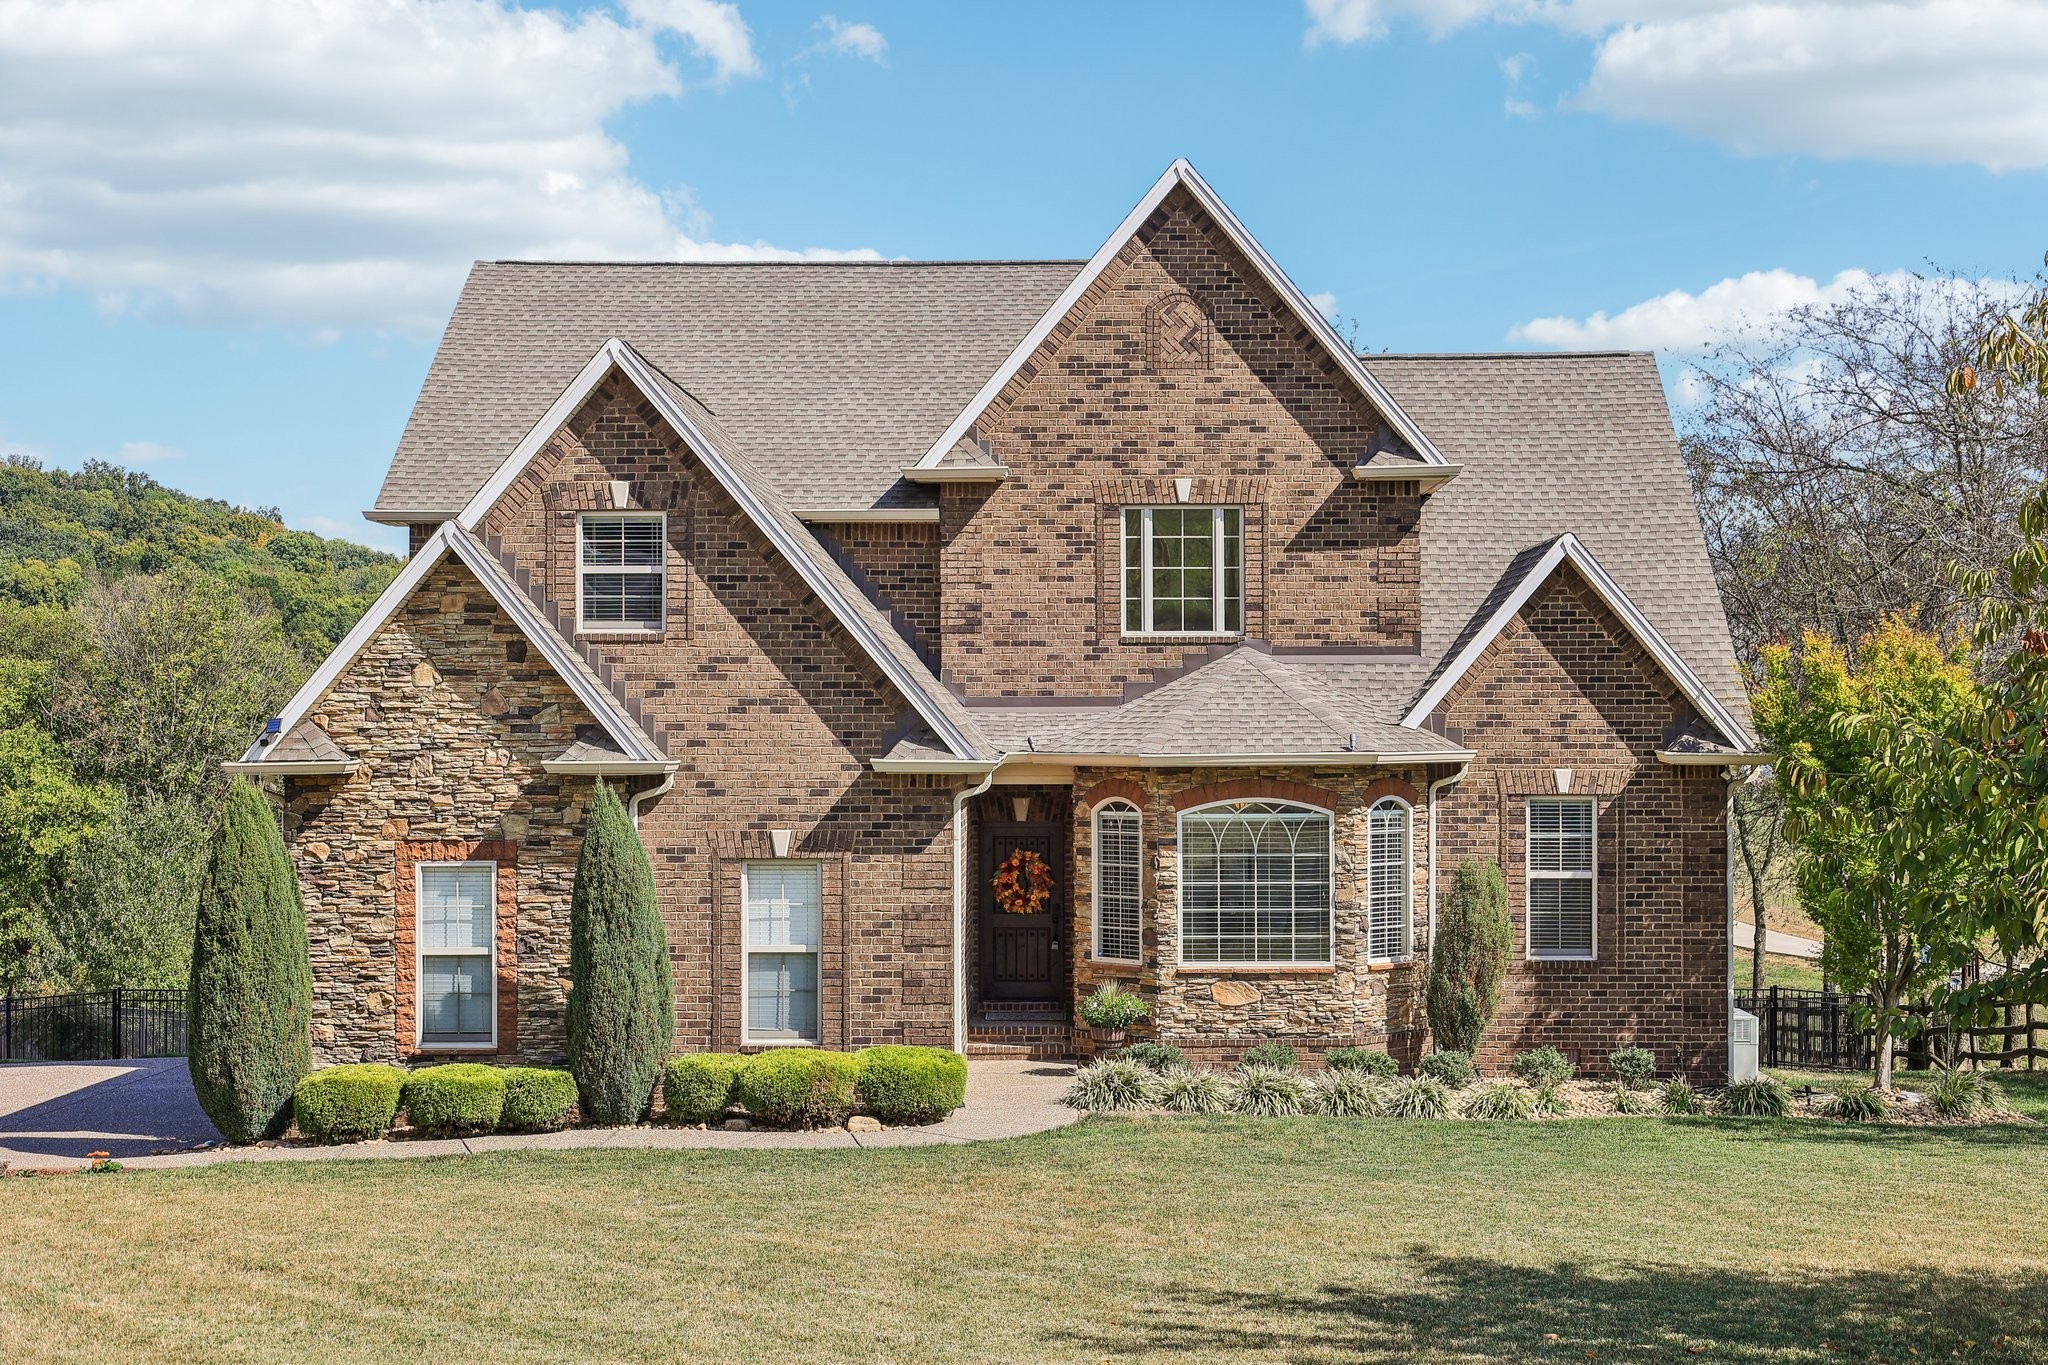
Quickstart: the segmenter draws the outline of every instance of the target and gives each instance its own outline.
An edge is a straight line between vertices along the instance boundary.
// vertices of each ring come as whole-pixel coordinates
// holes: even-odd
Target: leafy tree
[[[1805,912],[1823,928],[1822,966],[1830,978],[1851,990],[1871,992],[1878,1035],[1876,1084],[1890,1089],[1894,1040],[1915,1026],[1903,1006],[1940,980],[1942,968],[1969,940],[1953,918],[1935,912],[1963,875],[1951,844],[1925,839],[1915,770],[1898,762],[1892,729],[1901,724],[1944,733],[1976,711],[1977,697],[1968,657],[1894,617],[1860,641],[1855,661],[1835,642],[1809,631],[1798,648],[1776,645],[1764,651],[1762,682],[1752,702],[1760,733],[1779,758],[1777,776],[1787,813],[1787,829],[1801,849],[1799,880]]]
[[[48,959],[54,940],[41,907],[56,868],[104,823],[117,798],[106,786],[81,781],[56,742],[40,722],[50,685],[48,665],[0,658],[0,925],[0,983],[10,990],[32,983]]]
[[[311,977],[304,909],[291,862],[268,801],[254,785],[237,777],[228,791],[198,899],[192,958],[187,1058],[198,1101],[218,1129],[232,1142],[248,1142],[276,1134],[288,1123],[295,1084],[310,1070]]]
[[[584,1114],[599,1124],[632,1123],[646,1112],[674,1031],[673,987],[665,931],[657,903],[651,866],[624,806],[607,783],[596,784],[572,891],[569,998],[567,1016],[570,1069],[577,1079]]]
[[[1733,820],[1735,832],[1735,851],[1749,885],[1755,932],[1752,951],[1752,992],[1760,996],[1765,988],[1766,950],[1769,918],[1767,896],[1773,872],[1786,846],[1784,835],[1784,805],[1776,784],[1770,782],[1744,781],[1733,792]]]
[[[1474,1053],[1496,1010],[1512,958],[1512,926],[1508,915],[1506,883],[1499,867],[1490,861],[1466,859],[1456,868],[1429,951],[1426,1009],[1436,1049]]]

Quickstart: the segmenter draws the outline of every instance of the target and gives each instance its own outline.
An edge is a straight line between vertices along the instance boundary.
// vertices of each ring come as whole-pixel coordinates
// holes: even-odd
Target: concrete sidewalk
[[[465,1139],[382,1141],[333,1146],[272,1143],[240,1148],[190,1149],[219,1138],[193,1098],[184,1058],[88,1064],[31,1064],[0,1067],[0,1162],[50,1171],[83,1167],[88,1151],[106,1150],[129,1169],[157,1169],[235,1162],[464,1156],[497,1151],[595,1148],[756,1149],[869,1148],[963,1143],[1021,1136],[1073,1124],[1082,1114],[1057,1102],[1075,1071],[1067,1064],[993,1059],[970,1061],[967,1100],[962,1108],[938,1124],[855,1133],[841,1128],[789,1132],[769,1130],[736,1131],[648,1126],[572,1129],[554,1133],[490,1135]]]
[[[1778,955],[1818,960],[1823,946],[1819,941],[1766,929],[1765,955]],[[1747,950],[1754,947],[1755,925],[1737,920],[1733,925],[1735,947]]]

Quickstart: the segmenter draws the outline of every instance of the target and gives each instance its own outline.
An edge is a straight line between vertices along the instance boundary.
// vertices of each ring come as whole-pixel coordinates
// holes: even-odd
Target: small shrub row
[[[806,1126],[839,1123],[858,1110],[891,1124],[927,1123],[942,1118],[964,1104],[967,1075],[965,1059],[942,1048],[888,1045],[868,1048],[854,1054],[811,1048],[788,1048],[752,1055],[700,1053],[675,1057],[668,1063],[663,1082],[664,1103],[672,1121],[684,1124],[717,1122],[734,1104],[744,1108],[751,1117],[770,1124]]]
[[[311,1073],[300,1082],[294,1095],[294,1116],[302,1136],[322,1143],[375,1139],[389,1131],[402,1107],[414,1128],[434,1136],[502,1131],[543,1131],[563,1126],[578,1103],[575,1082],[567,1071],[526,1067],[498,1067],[477,1063],[444,1064],[411,1072],[383,1063],[337,1065]]]

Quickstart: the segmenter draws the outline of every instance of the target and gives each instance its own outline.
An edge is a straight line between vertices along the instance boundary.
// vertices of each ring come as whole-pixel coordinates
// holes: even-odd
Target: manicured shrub
[[[1481,1120],[1527,1120],[1535,1115],[1534,1093],[1518,1085],[1503,1081],[1488,1084],[1472,1091],[1464,1100],[1460,1108],[1464,1117]]]
[[[479,1063],[454,1063],[423,1068],[408,1076],[403,1093],[404,1106],[413,1127],[431,1135],[444,1136],[493,1131],[499,1124],[505,1104],[506,1082],[503,1069]]]
[[[1678,1115],[1696,1115],[1704,1112],[1705,1107],[1701,1099],[1688,1080],[1683,1077],[1674,1077],[1666,1082],[1662,1089],[1662,1102],[1666,1112]]]
[[[1716,1108],[1719,1113],[1730,1116],[1782,1118],[1790,1111],[1792,1101],[1790,1092],[1782,1083],[1769,1076],[1760,1076],[1751,1080],[1734,1083],[1727,1087],[1717,1101]]]
[[[1133,991],[1126,990],[1113,981],[1106,981],[1082,1001],[1081,1012],[1084,1022],[1091,1028],[1110,1030],[1126,1029],[1148,1016],[1151,1010],[1142,997]]]
[[[1124,1059],[1136,1062],[1157,1073],[1163,1074],[1169,1071],[1186,1065],[1184,1054],[1176,1046],[1150,1041],[1140,1041],[1125,1047],[1119,1055]]]
[[[1380,1113],[1381,1093],[1385,1086],[1385,1079],[1363,1069],[1343,1067],[1328,1067],[1316,1078],[1310,1111],[1337,1117],[1372,1117]]]
[[[578,1101],[578,1091],[573,1075],[564,1069],[509,1067],[502,1070],[505,1091],[502,1112],[498,1125],[500,1130],[522,1132],[551,1131],[565,1126]]]
[[[674,1029],[673,989],[664,925],[658,909],[651,866],[623,805],[607,783],[597,782],[573,884],[570,923],[570,991],[566,1016],[570,1068],[578,1083],[584,1117],[597,1124],[633,1124],[647,1111]]]
[[[1515,1054],[1510,1065],[1514,1074],[1532,1086],[1559,1084],[1572,1080],[1576,1069],[1571,1060],[1555,1047],[1545,1046]]]
[[[209,854],[196,909],[188,1008],[188,1065],[197,1100],[213,1124],[232,1143],[246,1143],[276,1135],[292,1120],[295,1088],[310,1069],[311,975],[304,910],[292,865],[268,801],[253,784],[237,776],[230,785]]]
[[[1497,864],[1468,858],[1457,867],[1441,910],[1429,958],[1426,1006],[1430,1026],[1437,1045],[1447,1050],[1475,1052],[1495,1012],[1512,957],[1512,927],[1508,916],[1506,883]]]
[[[1194,1114],[1218,1114],[1227,1112],[1229,1105],[1229,1086],[1227,1078],[1221,1073],[1182,1066],[1170,1069],[1157,1076],[1153,1100],[1158,1106],[1172,1112]]]
[[[1608,1056],[1609,1066],[1614,1076],[1623,1084],[1631,1088],[1645,1087],[1654,1079],[1656,1072],[1656,1059],[1654,1053],[1644,1048],[1632,1046],[1615,1049]]]
[[[1377,1049],[1347,1047],[1329,1050],[1324,1057],[1324,1066],[1330,1070],[1349,1070],[1384,1079],[1391,1079],[1399,1074],[1399,1064],[1390,1054]]]
[[[1610,1100],[1616,1113],[1622,1115],[1639,1115],[1652,1112],[1652,1104],[1624,1082],[1616,1081],[1611,1089]]]
[[[888,1124],[928,1123],[941,1119],[964,1104],[968,1073],[964,1057],[943,1048],[887,1045],[867,1048],[857,1054],[856,1096],[862,1109]]]
[[[663,1086],[664,1105],[670,1122],[680,1124],[717,1123],[734,1101],[734,1090],[738,1075],[751,1059],[739,1054],[695,1053],[672,1058],[666,1065]]]
[[[1441,1119],[1449,1117],[1453,1108],[1452,1091],[1442,1082],[1426,1076],[1399,1078],[1384,1087],[1380,1100],[1380,1112],[1387,1117],[1398,1118]]]
[[[1061,1098],[1061,1102],[1072,1107],[1092,1111],[1111,1111],[1144,1108],[1154,1103],[1161,1090],[1161,1078],[1141,1064],[1119,1058],[1096,1061],[1079,1071],[1069,1089]]]
[[[1928,1100],[1937,1113],[1945,1117],[1962,1118],[2000,1109],[2004,1106],[2004,1093],[1997,1083],[1977,1072],[1948,1069],[1941,1072],[1926,1091]]]
[[[1299,1059],[1297,1050],[1289,1045],[1278,1043],[1262,1043],[1248,1048],[1240,1061],[1240,1066],[1257,1066],[1291,1070],[1299,1070]]]
[[[1880,1120],[1889,1116],[1890,1108],[1888,1097],[1882,1091],[1851,1082],[1838,1087],[1826,1102],[1822,1112],[1827,1117],[1859,1122]]]
[[[1313,1084],[1296,1070],[1257,1063],[1241,1064],[1230,1078],[1229,1099],[1231,1111],[1239,1114],[1267,1117],[1297,1115],[1307,1111],[1312,1101],[1314,1090]]]
[[[1431,1053],[1423,1059],[1418,1069],[1418,1074],[1438,1081],[1451,1088],[1461,1088],[1471,1083],[1477,1076],[1469,1053],[1455,1050],[1439,1050]]]
[[[1561,1117],[1570,1113],[1570,1108],[1561,1090],[1561,1083],[1551,1082],[1536,1086],[1532,1092],[1532,1110],[1537,1117]]]
[[[300,1081],[294,1095],[294,1116],[299,1131],[306,1139],[322,1142],[353,1142],[382,1136],[393,1124],[407,1073],[397,1066],[375,1063],[337,1065],[313,1072]]]
[[[733,1094],[753,1118],[772,1124],[810,1126],[838,1123],[854,1112],[858,1061],[850,1054],[811,1048],[784,1048],[752,1056],[738,1074]]]

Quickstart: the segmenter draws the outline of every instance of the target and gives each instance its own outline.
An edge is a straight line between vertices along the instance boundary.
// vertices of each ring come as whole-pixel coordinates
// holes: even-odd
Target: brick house
[[[1081,995],[1114,979],[1152,999],[1158,1036],[1216,1061],[1263,1040],[1423,1051],[1422,979],[1441,887],[1460,858],[1493,859],[1509,881],[1517,961],[1483,1064],[1549,1042],[1591,1066],[1625,1042],[1703,1080],[1724,1074],[1729,1030],[1727,776],[1755,758],[1741,684],[1657,373],[1648,355],[1354,355],[1191,167],[1176,162],[1089,261],[735,265],[479,263],[463,292],[371,518],[411,527],[411,562],[238,765],[279,795],[307,904],[316,982],[315,1051],[322,1062],[460,1054],[546,1061],[564,1052],[568,893],[594,782],[623,790],[654,864],[676,985],[678,1049],[919,1042],[972,1050],[1064,1052]],[[1005,867],[1040,899],[996,893]]]

